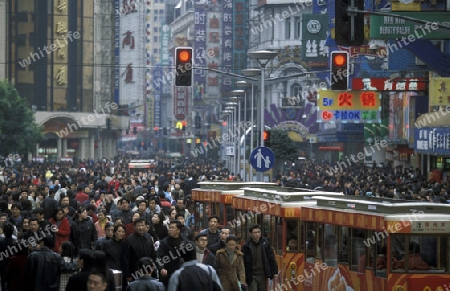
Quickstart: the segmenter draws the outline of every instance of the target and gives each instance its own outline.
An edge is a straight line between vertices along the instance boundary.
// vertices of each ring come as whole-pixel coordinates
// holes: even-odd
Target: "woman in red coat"
[[[60,207],[58,207],[53,217],[48,220],[55,226],[52,226],[52,231],[54,232],[55,240],[55,245],[53,249],[53,251],[59,253],[61,252],[60,247],[62,243],[69,240],[70,232],[70,224],[67,218],[65,217],[64,212]]]

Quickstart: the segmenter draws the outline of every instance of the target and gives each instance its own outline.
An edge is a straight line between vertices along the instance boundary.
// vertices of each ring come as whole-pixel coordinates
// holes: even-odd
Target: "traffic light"
[[[175,49],[175,61],[176,67],[175,86],[186,87],[191,86],[192,82],[192,54],[193,50],[189,47],[180,47]]]
[[[263,131],[263,135],[264,145],[266,147],[270,147],[270,131]]]
[[[186,121],[182,121],[181,123],[182,125],[182,131],[185,132],[186,131],[187,123]]]
[[[108,118],[106,120],[106,127],[109,131],[111,128],[111,120],[112,119]]]
[[[163,130],[163,136],[167,136],[167,128],[164,127]]]
[[[343,51],[335,51],[331,53],[331,70],[330,74],[331,86],[331,90],[348,90],[348,78],[349,70],[348,57],[348,53]]]
[[[154,127],[154,136],[159,136],[159,127]]]
[[[197,114],[195,117],[195,128],[197,129],[201,129],[201,117]]]
[[[137,133],[137,127],[133,127],[133,134],[136,135]]]
[[[337,45],[350,46],[358,46],[363,45],[364,41],[364,14],[362,13],[348,12],[348,8],[355,9],[362,11],[364,10],[364,0],[339,0],[335,0],[335,41]],[[354,5],[352,8],[351,3],[353,1]],[[353,28],[353,37],[352,34],[352,26]]]

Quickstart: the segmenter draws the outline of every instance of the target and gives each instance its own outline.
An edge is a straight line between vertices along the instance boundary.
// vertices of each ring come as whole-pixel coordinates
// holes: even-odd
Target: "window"
[[[153,36],[153,40],[154,42],[158,42],[159,37],[157,36]]]
[[[299,242],[301,242],[299,235],[299,220],[287,220],[286,223],[286,251],[288,252],[292,252],[296,253],[300,252]]]
[[[301,39],[301,17],[295,17],[294,20],[294,39]]]
[[[340,263],[347,263],[348,265],[349,259],[349,252],[350,248],[349,243],[349,227],[345,226],[341,226],[343,227],[339,227],[338,231],[339,239],[338,245],[339,251],[339,255],[338,259]]]
[[[286,18],[285,23],[285,37],[286,39],[290,39],[291,37],[291,17],[287,17],[289,18]]]
[[[392,265],[392,272],[416,272],[439,273],[449,272],[448,259],[449,236],[428,236],[424,235],[420,236],[415,235],[392,235],[391,243]]]
[[[368,250],[364,242],[367,238],[367,230],[357,229],[352,228],[351,231],[351,255],[350,259],[351,265],[351,270],[363,273],[365,272],[366,263],[368,259],[366,251]]]
[[[337,267],[338,255],[338,241],[336,233],[337,229],[335,226],[329,224],[325,224],[325,233],[323,246],[322,251],[322,255],[324,262],[329,266]]]
[[[153,30],[156,34],[159,30],[159,28],[158,27],[154,27]]]
[[[305,251],[306,249],[305,256],[306,262],[313,263],[315,262],[316,252],[316,224],[313,222],[306,222],[305,243]]]
[[[301,99],[302,95],[302,86],[296,83],[291,86],[290,95],[289,97],[300,97]]]

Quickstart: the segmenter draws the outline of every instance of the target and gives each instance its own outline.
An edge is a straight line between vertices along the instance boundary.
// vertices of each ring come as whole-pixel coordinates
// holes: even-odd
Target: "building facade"
[[[106,0],[92,1],[58,0],[51,1],[13,0],[8,2],[7,49],[7,77],[17,89],[21,96],[26,99],[36,113],[36,122],[43,127],[45,140],[36,146],[35,155],[58,161],[61,157],[92,158],[110,157],[117,153],[116,145],[117,130],[128,125],[126,119],[117,116],[118,105],[113,102],[111,91],[111,75],[107,68],[111,68],[112,60],[107,57],[111,55],[112,38],[102,39],[101,30],[112,27],[112,6]]]

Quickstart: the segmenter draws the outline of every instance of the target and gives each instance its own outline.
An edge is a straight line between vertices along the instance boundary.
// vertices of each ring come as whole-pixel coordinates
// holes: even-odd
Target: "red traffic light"
[[[347,53],[336,53],[334,54],[333,55],[333,60],[332,58],[333,65],[340,66],[346,66],[347,60]]]
[[[264,131],[263,134],[263,140],[266,141],[270,140],[270,132],[268,131]]]
[[[184,128],[187,124],[187,121],[182,121],[181,123]]]
[[[181,62],[189,62],[191,60],[192,54],[192,49],[178,49],[177,52],[177,59]]]

